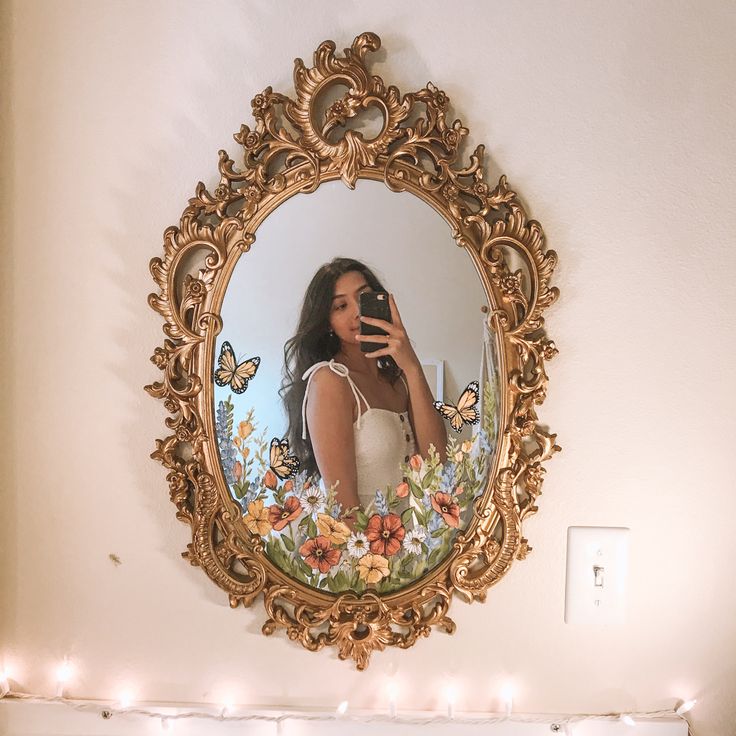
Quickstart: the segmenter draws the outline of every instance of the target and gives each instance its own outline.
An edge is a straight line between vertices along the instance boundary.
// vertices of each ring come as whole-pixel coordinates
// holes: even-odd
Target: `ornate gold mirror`
[[[557,255],[544,249],[543,234],[502,178],[493,188],[484,179],[482,145],[463,163],[457,152],[468,132],[459,120],[447,122],[448,97],[432,84],[406,96],[368,72],[365,56],[381,47],[377,35],[365,32],[339,57],[331,40],[318,46],[311,69],[296,59],[294,99],[267,89],[252,100],[255,127],[242,126],[235,138],[243,147],[242,163],[219,152],[219,182],[210,189],[200,182],[179,223],[164,233],[164,257],[151,260],[151,271],[159,289],[148,301],[165,318],[165,340],[152,356],[164,379],[145,388],[172,414],[152,456],[164,463],[177,517],[191,525],[193,538],[184,556],[228,593],[231,606],[250,605],[262,592],[268,617],[262,629],[267,635],[281,628],[312,651],[331,644],[363,670],[373,650],[390,645],[406,648],[433,626],[455,630],[447,613],[453,593],[478,601],[529,548],[520,531],[523,518],[536,510],[546,461],[559,447],[537,421],[536,407],[545,399],[547,379],[543,363],[557,352],[544,333],[543,312],[558,295],[549,285]],[[388,337],[373,336],[373,349],[361,350],[360,324],[386,329]],[[369,302],[386,312],[366,318]]]

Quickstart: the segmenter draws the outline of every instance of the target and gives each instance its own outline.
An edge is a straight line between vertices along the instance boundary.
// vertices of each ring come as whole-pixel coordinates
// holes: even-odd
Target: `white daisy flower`
[[[417,555],[422,553],[422,544],[426,538],[426,532],[420,527],[407,531],[405,538],[404,536],[403,545],[404,549],[411,553],[417,554]]]
[[[366,536],[361,532],[354,532],[348,540],[347,543],[347,551],[349,555],[357,559],[362,558],[365,554],[369,552],[369,543]]]
[[[327,500],[327,493],[320,485],[314,484],[307,487],[302,487],[295,491],[295,494],[301,503],[304,510],[307,514],[314,514],[323,512],[325,504]]]

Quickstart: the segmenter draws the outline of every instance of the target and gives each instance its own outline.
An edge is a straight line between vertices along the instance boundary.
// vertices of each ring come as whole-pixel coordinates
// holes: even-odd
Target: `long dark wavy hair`
[[[336,282],[343,275],[349,272],[357,272],[363,275],[368,285],[375,291],[387,291],[376,276],[363,262],[350,258],[338,257],[320,267],[313,277],[305,293],[296,333],[284,346],[284,360],[283,379],[279,394],[284,404],[288,419],[287,437],[290,449],[301,461],[300,467],[311,476],[318,472],[310,438],[302,439],[302,407],[306,386],[301,377],[307,369],[318,362],[332,359],[340,349],[340,338],[331,331],[330,317]],[[402,372],[394,365],[387,366],[379,364],[379,372],[393,383]]]

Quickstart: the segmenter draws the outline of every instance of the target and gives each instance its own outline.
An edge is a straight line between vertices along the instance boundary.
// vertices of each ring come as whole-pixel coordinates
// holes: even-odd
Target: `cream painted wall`
[[[405,687],[406,707],[433,708],[449,675],[462,686],[459,708],[493,708],[498,684],[510,676],[517,682],[516,710],[541,712],[636,710],[670,707],[678,697],[699,697],[693,720],[698,734],[733,734],[736,717],[736,635],[731,440],[734,434],[736,334],[730,322],[735,302],[734,99],[736,5],[722,2],[525,3],[265,2],[16,2],[5,4],[3,86],[12,90],[12,110],[3,109],[3,400],[0,645],[23,690],[52,692],[51,664],[67,654],[79,665],[72,692],[79,697],[109,697],[130,681],[146,699],[205,701],[233,689],[241,702],[327,706],[347,697],[358,707],[379,706],[385,674],[394,668]],[[232,612],[217,587],[180,559],[189,531],[174,519],[161,469],[147,457],[162,430],[164,410],[141,391],[157,374],[147,357],[161,339],[161,321],[144,302],[153,287],[146,267],[199,179],[212,177],[218,148],[236,149],[230,135],[250,116],[250,98],[267,85],[290,94],[292,59],[309,56],[320,41],[332,37],[341,49],[363,30],[377,31],[384,43],[374,69],[405,92],[433,81],[446,90],[476,143],[487,144],[492,177],[506,172],[562,260],[555,279],[563,298],[549,313],[549,327],[562,353],[551,367],[551,390],[542,412],[565,449],[550,465],[540,514],[525,526],[534,552],[491,591],[486,605],[453,605],[457,635],[434,634],[408,651],[377,654],[366,674],[326,653],[310,654],[281,637],[261,637],[262,607]],[[632,529],[629,624],[608,630],[564,625],[565,532],[570,525],[623,525]]]

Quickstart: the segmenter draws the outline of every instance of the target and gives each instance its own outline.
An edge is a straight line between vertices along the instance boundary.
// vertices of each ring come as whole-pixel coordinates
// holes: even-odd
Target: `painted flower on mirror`
[[[273,471],[269,469],[266,472],[263,479],[263,485],[268,488],[272,490],[276,489],[278,485],[278,479],[276,475]]]
[[[444,520],[449,526],[458,527],[459,523],[460,510],[458,504],[453,501],[451,496],[446,493],[438,492],[431,496],[431,503],[432,507],[437,513],[441,515]]]
[[[320,485],[313,485],[307,482],[302,485],[298,485],[296,489],[295,494],[300,501],[306,513],[311,515],[323,512],[327,499],[327,493]]]
[[[248,438],[252,432],[254,427],[252,423],[244,420],[239,423],[238,428],[238,436],[241,441]]]
[[[371,584],[376,583],[389,575],[389,569],[388,560],[383,556],[376,554],[369,553],[362,556],[358,564],[358,570],[360,578],[367,583]]]
[[[422,553],[422,544],[426,538],[426,533],[422,527],[418,527],[408,531],[403,541],[403,546],[406,551],[418,555]]]
[[[404,498],[408,496],[409,492],[409,485],[405,482],[400,482],[396,487],[396,495],[400,498]]]
[[[370,543],[370,551],[375,554],[385,555],[389,557],[397,553],[401,548],[401,544],[405,536],[406,532],[399,515],[392,513],[382,516],[375,513],[369,520],[364,533]]]
[[[347,551],[350,556],[359,559],[369,552],[369,542],[365,535],[361,532],[354,532],[347,542]]]
[[[248,504],[247,508],[248,512],[244,517],[244,522],[247,529],[252,533],[261,536],[268,534],[271,530],[272,526],[270,519],[270,514],[269,509],[265,508],[263,500],[257,500]]]
[[[233,468],[233,475],[236,482],[240,482],[242,478],[243,474],[243,464],[239,461],[235,461]]]
[[[280,531],[286,527],[289,523],[300,516],[302,509],[301,505],[296,497],[292,495],[287,498],[283,506],[274,505],[269,507],[269,519],[275,531]]]
[[[351,530],[346,524],[335,519],[327,514],[318,513],[316,523],[320,534],[325,536],[332,543],[337,545],[344,544],[351,537]]]
[[[328,538],[322,535],[309,539],[299,548],[299,552],[310,567],[323,573],[327,573],[330,569],[339,563],[341,552],[332,546]]]

